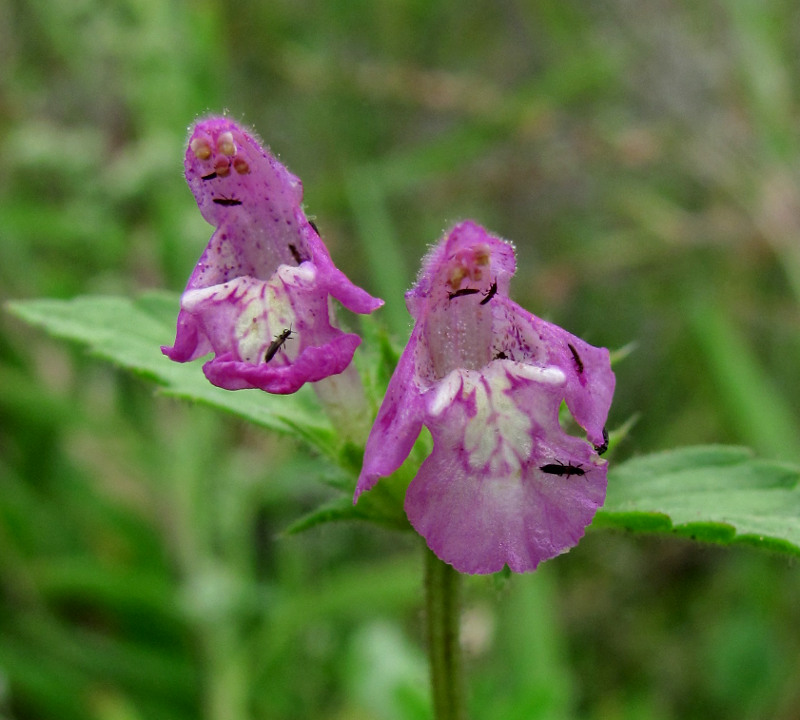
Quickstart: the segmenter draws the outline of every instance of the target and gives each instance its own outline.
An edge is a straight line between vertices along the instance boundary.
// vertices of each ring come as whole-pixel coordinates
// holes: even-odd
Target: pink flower
[[[526,571],[576,545],[606,495],[606,463],[598,457],[608,444],[604,428],[615,384],[607,350],[592,346],[562,329],[533,316],[508,298],[509,281],[516,268],[513,247],[470,221],[456,226],[426,257],[417,285],[406,294],[407,306],[416,323],[398,364],[368,440],[355,498],[398,469],[409,453],[424,424],[430,430],[435,445],[408,488],[404,507],[411,523],[438,557],[464,573],[492,573],[507,565],[515,572]],[[567,434],[559,423],[559,409],[563,400],[588,439]]]
[[[211,383],[227,389],[259,388],[272,393],[293,393],[304,384],[344,372],[361,340],[357,335],[345,333],[331,324],[328,295],[332,296],[353,312],[370,313],[384,303],[355,285],[336,268],[314,226],[307,219],[301,206],[302,184],[246,131],[227,117],[209,117],[194,125],[185,156],[185,176],[204,218],[216,228],[182,295],[175,344],[161,349],[171,359],[183,363],[213,352],[216,356],[202,367]]]

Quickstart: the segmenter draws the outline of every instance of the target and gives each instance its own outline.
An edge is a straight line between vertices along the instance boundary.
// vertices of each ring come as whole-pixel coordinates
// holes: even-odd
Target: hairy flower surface
[[[202,367],[211,383],[227,389],[259,388],[272,393],[293,393],[305,383],[344,372],[361,340],[357,335],[345,333],[331,324],[330,295],[354,313],[370,313],[384,303],[353,284],[333,263],[314,226],[307,219],[302,208],[302,184],[239,125],[226,117],[212,117],[199,121],[192,129],[185,157],[185,176],[204,218],[216,228],[182,295],[175,344],[161,349],[170,359],[184,363],[214,352],[215,357]]]
[[[406,294],[407,306],[416,323],[369,436],[355,498],[398,469],[408,455],[424,424],[430,431],[435,445],[409,486],[405,502],[407,517],[438,557],[466,574],[498,572],[507,564],[512,571],[523,572],[575,545],[606,496],[606,463],[598,457],[608,444],[604,426],[616,385],[607,350],[590,345],[557,326],[533,316],[508,298],[509,281],[516,268],[513,247],[469,220],[456,226],[426,257],[416,286]],[[588,440],[568,434],[559,424],[559,409],[563,400]]]

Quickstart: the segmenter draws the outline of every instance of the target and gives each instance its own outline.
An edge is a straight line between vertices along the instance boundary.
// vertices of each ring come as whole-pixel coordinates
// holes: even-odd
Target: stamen
[[[455,265],[450,271],[448,282],[453,289],[456,290],[460,289],[461,282],[467,273],[464,267],[460,265]]]
[[[222,155],[231,156],[235,155],[236,147],[231,131],[228,131],[220,134],[217,140],[217,146]]]
[[[474,258],[475,264],[484,266],[489,264],[490,260],[490,251],[488,247],[484,245],[482,245],[475,248]]]
[[[218,177],[227,177],[230,173],[230,166],[229,162],[224,158],[218,158],[215,163],[214,167],[216,173]]]
[[[207,140],[203,138],[194,138],[190,143],[190,148],[198,160],[206,160],[211,156],[212,152],[211,146]]]

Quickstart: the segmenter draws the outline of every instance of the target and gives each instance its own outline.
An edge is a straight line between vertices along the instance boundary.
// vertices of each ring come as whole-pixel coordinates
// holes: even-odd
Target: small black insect
[[[598,455],[601,455],[607,451],[609,443],[609,436],[606,428],[604,427],[602,432],[603,436],[603,443],[600,445],[595,445],[593,446]]]
[[[237,199],[221,197],[222,198],[213,198],[213,202],[216,204],[228,207],[242,205],[242,201]]]
[[[480,291],[478,289],[470,288],[463,288],[448,294],[449,299],[451,300],[455,298],[475,294],[476,294]]]
[[[294,334],[290,326],[289,328],[284,330],[276,336],[269,346],[265,354],[264,362],[267,363],[272,359],[283,344],[289,339],[292,334]]]
[[[314,221],[310,220],[308,220],[309,225],[313,228],[317,235],[321,237],[320,233],[317,226]]]
[[[480,305],[484,305],[488,303],[494,297],[498,289],[496,281],[492,283],[492,284],[489,290],[486,294],[483,300],[480,301]]]
[[[584,370],[584,366],[582,361],[575,348],[572,344],[568,344],[568,347],[573,357],[578,373],[579,374],[583,374]]]
[[[295,245],[290,243],[288,246],[293,258],[298,265],[302,263],[306,258],[303,257]]]
[[[581,465],[564,464],[558,461],[556,463],[540,466],[540,470],[545,473],[559,476],[563,476],[568,478],[574,475],[577,476],[584,476],[586,472]]]
[[[214,179],[218,176],[216,172],[211,172],[211,173],[204,176],[201,176],[201,180],[206,181]]]
[[[502,351],[501,351],[496,354],[494,358],[495,360],[502,359],[508,359],[508,356]]]

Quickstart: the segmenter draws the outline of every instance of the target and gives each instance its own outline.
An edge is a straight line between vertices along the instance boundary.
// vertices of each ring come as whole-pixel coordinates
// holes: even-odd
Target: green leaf
[[[299,533],[328,522],[359,519],[363,520],[369,518],[363,507],[353,503],[352,496],[342,496],[321,505],[292,523],[284,532],[288,535]]]
[[[402,499],[408,480],[395,475],[385,479],[375,488],[360,497],[358,503],[354,504],[352,491],[320,505],[294,522],[285,530],[286,534],[296,534],[325,523],[352,520],[368,521],[387,528],[403,531],[410,529],[403,507]]]
[[[671,533],[706,542],[721,544],[744,543],[779,552],[800,555],[800,467],[786,463],[759,459],[747,448],[719,446],[698,446],[673,450],[633,459],[609,470],[608,496],[604,507],[597,515],[593,528],[615,527],[637,532]]]
[[[8,308],[15,315],[57,337],[76,342],[87,347],[91,354],[159,384],[163,394],[202,403],[226,411],[276,432],[298,436],[329,456],[335,454],[335,436],[329,422],[319,408],[312,391],[306,387],[294,395],[276,396],[257,391],[227,391],[211,385],[202,374],[200,362],[182,364],[171,361],[161,353],[160,346],[172,343],[175,335],[175,323],[179,307],[178,296],[154,291],[135,299],[106,296],[83,296],[68,300],[38,299],[8,303]]]

